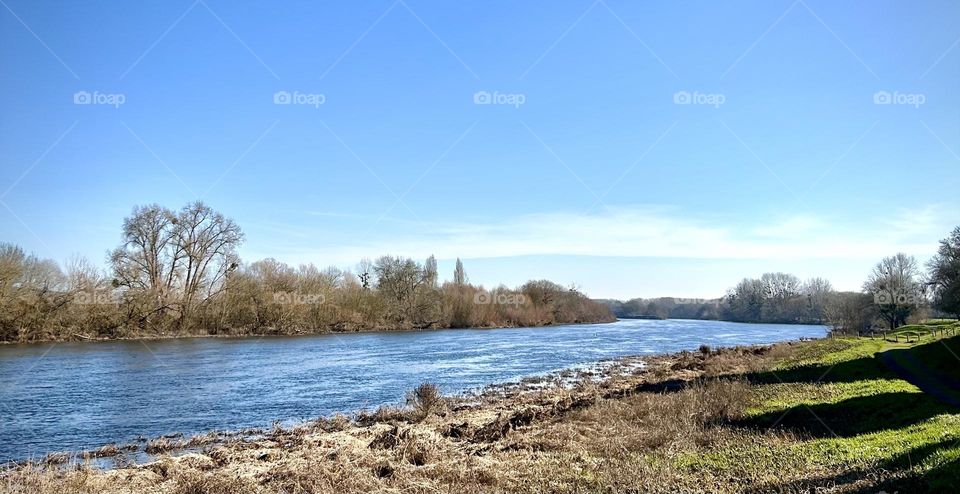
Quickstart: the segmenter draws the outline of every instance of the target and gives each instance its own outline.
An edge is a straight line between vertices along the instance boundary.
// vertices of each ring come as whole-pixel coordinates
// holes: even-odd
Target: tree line
[[[11,243],[0,243],[0,341],[18,341],[196,335],[290,334],[343,331],[550,325],[554,324],[613,321],[610,309],[573,289],[545,280],[535,280],[513,289],[501,286],[488,290],[469,282],[462,262],[458,258],[450,281],[441,281],[434,256],[422,261],[392,256],[361,260],[354,270],[303,264],[295,267],[271,258],[244,263],[236,252],[245,237],[238,224],[199,201],[175,211],[156,204],[136,207],[122,223],[120,244],[108,253],[105,270],[81,257],[70,258],[63,267],[53,260],[42,259]]]
[[[884,258],[874,266],[859,292],[841,292],[834,290],[830,282],[822,278],[813,278],[803,281],[788,273],[766,273],[758,278],[745,278],[719,299],[688,299],[667,297],[650,299],[637,298],[624,302],[613,300],[604,301],[618,317],[708,319],[755,323],[826,324],[838,332],[859,332],[880,329],[893,329],[913,321],[931,317],[960,317],[960,226],[941,241],[936,253],[923,270],[915,257],[900,253]]]
[[[745,278],[732,288],[722,298],[709,299],[663,297],[650,299],[636,298],[625,302],[606,301],[617,316],[627,318],[723,320],[737,322],[766,323],[821,324],[825,321],[826,308],[834,292],[830,282],[822,278],[813,278],[803,281],[791,274],[777,272],[764,274],[759,278]]]

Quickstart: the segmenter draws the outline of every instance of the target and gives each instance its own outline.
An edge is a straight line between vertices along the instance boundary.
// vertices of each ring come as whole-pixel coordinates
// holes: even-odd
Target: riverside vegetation
[[[889,330],[934,316],[960,317],[960,226],[945,237],[923,271],[915,257],[900,253],[882,259],[868,275],[861,292],[839,292],[834,290],[830,282],[822,278],[811,278],[805,281],[787,273],[765,273],[759,278],[744,278],[723,297],[716,299],[690,299],[667,297],[651,299],[634,299],[627,301],[603,300],[618,317],[726,320],[738,322],[767,323],[829,324],[834,331],[852,334],[884,328]]]
[[[451,281],[440,282],[434,257],[420,263],[408,258],[387,256],[359,262],[355,272],[333,267],[322,269],[310,264],[294,267],[270,258],[243,264],[236,251],[245,237],[237,224],[204,204],[196,201],[175,212],[158,205],[138,206],[122,224],[121,245],[108,253],[109,270],[104,271],[82,258],[71,259],[63,269],[53,260],[40,259],[11,244],[0,243],[0,341],[26,341],[207,335],[292,334],[344,331],[476,327],[535,326],[569,323],[609,322],[615,319],[609,309],[573,289],[544,280],[531,281],[514,290],[502,286],[489,290],[470,284],[459,258]]]
[[[84,258],[71,258],[63,268],[52,260],[39,258],[12,244],[0,243],[0,342],[217,335],[299,334],[344,331],[524,326],[613,321],[617,317],[720,319],[739,322],[829,324],[835,331],[855,334],[885,325],[890,329],[932,316],[960,316],[960,226],[943,239],[923,274],[915,258],[901,253],[884,259],[875,266],[860,292],[836,292],[828,280],[814,277],[804,282],[787,273],[766,273],[757,279],[745,278],[720,299],[708,300],[673,298],[595,301],[576,290],[545,280],[533,280],[515,289],[500,286],[490,290],[470,284],[459,258],[451,281],[440,281],[434,256],[421,263],[408,258],[384,256],[374,261],[363,259],[353,271],[332,267],[321,269],[310,263],[294,267],[271,258],[244,264],[236,252],[245,237],[236,223],[199,201],[174,211],[158,205],[138,206],[122,224],[120,245],[108,253],[108,270],[102,270]]]
[[[766,346],[712,349],[646,358],[639,369],[635,359],[622,359],[599,378],[588,374],[550,386],[494,388],[476,398],[442,397],[428,384],[410,393],[407,408],[381,408],[352,417],[335,416],[287,428],[278,427],[251,437],[205,435],[173,445],[163,441],[152,442],[160,456],[153,462],[101,470],[84,463],[63,466],[64,455],[10,467],[0,475],[0,492],[232,493],[471,492],[857,492],[950,492],[960,481],[960,382],[956,354],[960,354],[960,322],[936,321],[911,328],[911,339],[839,337]],[[113,446],[101,457],[121,453],[123,448]]]

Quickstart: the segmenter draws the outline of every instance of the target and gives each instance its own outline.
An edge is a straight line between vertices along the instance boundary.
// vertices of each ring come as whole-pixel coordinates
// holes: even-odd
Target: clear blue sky
[[[960,4],[955,1],[877,1],[625,2],[430,2],[422,0],[351,2],[120,1],[74,2],[2,0],[0,22],[0,238],[59,261],[78,253],[100,263],[119,239],[120,223],[134,205],[155,202],[175,208],[199,197],[238,222],[248,236],[241,256],[349,267],[362,257],[388,253],[423,258],[435,252],[445,273],[460,255],[473,282],[516,284],[536,276],[579,285],[592,296],[719,296],[739,279],[773,269],[830,278],[838,288],[855,289],[878,258],[902,250],[926,260],[941,237],[960,222]],[[299,97],[323,104],[274,104],[280,90]],[[490,93],[493,104],[475,104],[479,91]]]

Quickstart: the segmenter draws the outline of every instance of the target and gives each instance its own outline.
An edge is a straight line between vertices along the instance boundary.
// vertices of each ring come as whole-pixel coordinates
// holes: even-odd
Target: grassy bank
[[[201,451],[161,458],[149,464],[99,471],[83,466],[67,469],[36,463],[7,470],[0,481],[3,492],[162,492],[167,493],[294,492],[807,492],[816,487],[822,492],[947,492],[960,483],[960,408],[949,404],[960,397],[960,336],[927,333],[908,343],[865,338],[836,338],[770,346],[691,352],[652,358],[643,370],[627,364],[615,366],[601,383],[582,377],[574,388],[556,386],[534,391],[519,386],[485,394],[478,402],[461,399],[435,399],[428,392],[412,397],[411,406],[402,410],[385,409],[356,417],[319,420],[291,429],[276,428],[260,437],[234,438],[207,444]]]

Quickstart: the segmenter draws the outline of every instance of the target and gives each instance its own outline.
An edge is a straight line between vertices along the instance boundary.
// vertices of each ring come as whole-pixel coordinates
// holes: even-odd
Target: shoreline
[[[84,343],[158,341],[182,339],[257,339],[269,337],[308,337],[313,336],[382,333],[401,333],[428,332],[450,330],[484,330],[507,329],[530,329],[547,328],[559,326],[571,326],[609,324],[620,321],[616,318],[610,321],[575,322],[555,324],[551,323],[533,326],[491,326],[458,328],[450,327],[443,328],[439,327],[416,329],[412,328],[394,329],[361,329],[346,331],[327,331],[319,332],[313,331],[290,333],[208,334],[154,335],[132,336],[112,338],[108,337],[87,337],[68,339],[49,339],[25,341],[0,341],[0,347],[7,345],[25,345],[59,343]]]
[[[545,324],[533,326],[506,325],[500,326],[466,327],[460,328],[448,327],[444,328],[400,329],[360,329],[348,331],[301,332],[295,333],[202,334],[164,335],[149,335],[120,337],[116,338],[104,337],[87,337],[67,339],[48,339],[25,341],[0,341],[0,348],[5,346],[71,343],[86,343],[155,341],[205,339],[250,339],[317,336],[380,333],[404,333],[464,330],[530,329],[550,328],[560,326],[585,326],[615,323],[624,320],[646,320],[657,321],[680,320],[717,322],[740,324],[767,325],[810,326],[829,326],[825,324],[787,323],[766,323],[733,321],[713,319],[657,319],[615,318],[609,321],[576,322],[556,324]]]
[[[567,391],[586,386],[610,386],[619,381],[637,381],[651,386],[656,381],[668,382],[662,389],[674,388],[697,377],[695,369],[703,370],[702,360],[711,356],[733,352],[762,354],[779,345],[793,345],[820,338],[802,338],[775,343],[708,348],[710,353],[704,353],[703,348],[645,355],[630,355],[587,362],[537,375],[497,382],[443,397],[453,412],[472,411],[479,412],[489,408],[509,408],[511,403],[538,395]],[[396,404],[336,413],[284,426],[276,419],[272,428],[248,427],[236,430],[208,430],[188,436],[180,431],[148,438],[142,435],[128,443],[109,443],[91,449],[75,451],[51,451],[39,457],[0,462],[0,471],[39,464],[52,467],[66,467],[90,462],[94,468],[107,471],[130,466],[143,467],[168,457],[175,458],[216,447],[260,441],[273,435],[309,428],[327,429],[329,423],[345,421],[357,428],[370,427],[380,422],[384,415],[391,415],[395,419],[405,413],[405,408]],[[105,461],[113,460],[113,467],[105,467]],[[508,328],[462,328],[467,329],[513,329]],[[280,336],[315,336],[311,335],[275,335]],[[531,330],[550,326],[535,326]]]

